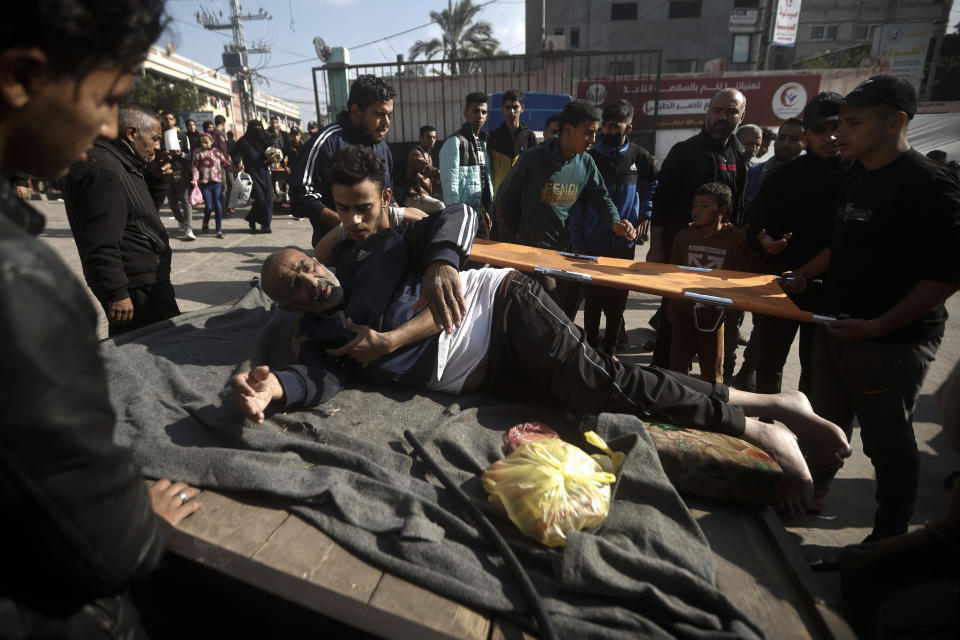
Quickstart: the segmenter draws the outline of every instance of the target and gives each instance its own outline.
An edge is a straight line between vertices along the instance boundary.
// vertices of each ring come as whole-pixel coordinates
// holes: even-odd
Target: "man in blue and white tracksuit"
[[[361,76],[353,83],[348,97],[347,110],[340,113],[336,121],[311,138],[300,151],[289,180],[292,212],[294,216],[309,219],[313,227],[311,246],[315,246],[326,233],[340,223],[330,190],[331,184],[328,173],[329,158],[340,148],[357,144],[372,148],[385,163],[385,188],[392,188],[392,155],[385,140],[393,110],[393,99],[396,94],[394,89],[375,76]]]
[[[622,220],[626,220],[639,230],[647,229],[652,209],[652,200],[657,182],[657,172],[653,158],[645,149],[629,141],[627,135],[632,129],[633,107],[623,100],[604,107],[601,123],[601,132],[598,143],[588,152],[593,158],[609,194]],[[619,339],[626,339],[623,317],[628,291],[598,286],[587,286],[585,290],[584,327],[588,343],[613,356]],[[614,234],[606,221],[599,217],[588,202],[581,199],[570,209],[569,228],[571,244],[575,252],[631,260],[635,258],[636,242]],[[606,328],[603,345],[599,345],[599,327],[601,310],[606,317]]]

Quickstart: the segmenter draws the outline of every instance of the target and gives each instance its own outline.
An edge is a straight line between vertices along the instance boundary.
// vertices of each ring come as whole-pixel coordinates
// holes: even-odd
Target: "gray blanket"
[[[521,535],[505,517],[488,506],[479,475],[502,455],[503,434],[512,424],[537,419],[556,427],[567,440],[593,452],[563,415],[545,406],[508,404],[480,394],[461,396],[419,393],[401,388],[351,387],[316,409],[273,414],[261,427],[243,421],[224,388],[229,376],[258,364],[281,366],[292,361],[289,346],[292,316],[271,306],[257,287],[237,303],[196,312],[102,343],[117,420],[116,441],[130,448],[147,476],[176,478],[204,488],[261,492],[270,496],[369,563],[467,605],[509,615],[524,624],[532,624],[525,601],[500,557],[402,438],[403,429],[411,429],[456,482],[499,527],[530,574],[563,637],[589,638],[684,637],[689,638],[758,637],[760,633],[714,586],[714,562],[704,536],[662,470],[655,450],[638,418],[601,414],[596,431],[615,449],[627,453],[615,490],[610,516],[597,531],[570,534],[566,548],[550,550]]]

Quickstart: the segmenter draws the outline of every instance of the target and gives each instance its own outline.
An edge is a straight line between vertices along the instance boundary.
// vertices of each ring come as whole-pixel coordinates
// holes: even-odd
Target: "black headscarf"
[[[247,128],[244,136],[250,146],[254,148],[258,153],[263,154],[268,145],[263,127],[261,121],[255,119],[248,122]]]

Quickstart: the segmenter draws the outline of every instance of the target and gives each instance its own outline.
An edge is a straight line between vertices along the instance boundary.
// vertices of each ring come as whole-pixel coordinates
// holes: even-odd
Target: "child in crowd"
[[[202,233],[209,233],[209,222],[211,211],[215,211],[216,233],[218,238],[223,239],[221,195],[224,176],[230,165],[230,160],[218,149],[213,146],[214,142],[213,138],[208,132],[202,132],[200,136],[200,148],[194,151],[192,161],[194,180],[199,184],[204,200],[204,215],[202,227]]]
[[[691,212],[693,222],[675,236],[671,257],[672,264],[701,268],[747,271],[752,267],[752,257],[745,234],[724,220],[730,206],[732,195],[730,188],[720,183],[707,183],[696,189]],[[708,381],[723,382],[723,309],[710,307],[695,309],[693,303],[681,300],[670,300],[667,311],[673,325],[670,369],[688,374],[694,354],[698,357],[701,379]]]

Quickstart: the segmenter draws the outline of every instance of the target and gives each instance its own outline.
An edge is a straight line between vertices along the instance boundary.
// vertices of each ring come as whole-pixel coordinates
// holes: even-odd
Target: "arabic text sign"
[[[714,77],[686,79],[666,78],[661,80],[658,104],[654,81],[629,80],[585,81],[578,84],[578,97],[584,97],[600,107],[622,99],[631,103],[635,108],[634,127],[640,130],[653,129],[656,105],[659,128],[697,128],[702,125],[711,99],[720,89],[733,88],[742,92],[748,101],[744,122],[774,127],[789,117],[799,116],[807,102],[819,91],[820,76],[805,74],[788,75],[720,78]]]
[[[875,39],[872,55],[887,57],[892,59],[891,75],[897,76],[911,83],[918,92],[919,90],[928,48],[930,41],[933,36],[934,25],[929,23],[920,24],[890,24],[884,25],[879,37]]]
[[[794,46],[797,38],[797,32],[801,7],[801,0],[778,0],[773,35],[770,45],[785,46]]]

